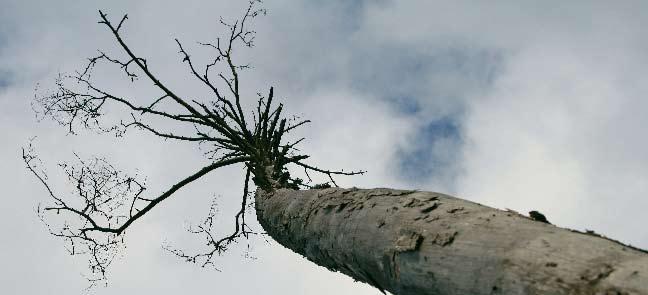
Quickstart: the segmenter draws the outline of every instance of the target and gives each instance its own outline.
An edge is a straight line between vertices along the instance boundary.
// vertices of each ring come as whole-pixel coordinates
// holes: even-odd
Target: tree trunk
[[[333,271],[339,271],[353,278],[395,294],[648,294],[648,254],[644,251],[595,235],[568,230],[530,219],[514,212],[504,211],[438,193],[387,189],[350,189],[330,188],[321,190],[300,190],[278,189],[268,193],[260,189],[256,192],[256,208],[258,220],[269,235],[282,245]]]

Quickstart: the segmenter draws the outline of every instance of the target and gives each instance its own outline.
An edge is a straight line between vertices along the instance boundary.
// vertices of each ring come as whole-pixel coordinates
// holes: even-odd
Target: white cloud
[[[250,95],[276,85],[276,96],[285,100],[287,113],[302,115],[314,122],[295,134],[308,137],[303,147],[314,163],[328,168],[367,169],[367,175],[339,179],[340,185],[409,187],[415,183],[395,176],[398,148],[414,142],[419,130],[437,119],[450,118],[458,124],[462,141],[443,148],[443,155],[457,153],[459,160],[446,169],[461,172],[457,178],[430,178],[428,190],[455,189],[460,195],[495,207],[507,207],[521,211],[540,210],[557,224],[594,230],[647,248],[648,235],[640,225],[648,223],[642,208],[648,206],[648,142],[643,135],[648,124],[647,75],[646,10],[624,3],[601,2],[548,4],[529,1],[476,2],[383,1],[350,5],[337,0],[319,4],[278,2],[268,3],[270,15],[258,21],[258,46],[240,55],[257,67],[244,75]],[[35,134],[43,157],[50,163],[69,157],[72,150],[105,154],[127,169],[139,169],[148,176],[152,191],[159,191],[205,162],[192,146],[162,142],[136,133],[119,142],[102,136],[65,137],[63,130],[49,123],[35,124],[29,104],[35,83],[50,84],[58,71],[76,70],[98,47],[118,53],[108,32],[96,23],[98,7],[107,10],[114,19],[128,11],[130,18],[124,29],[128,41],[175,90],[194,97],[203,94],[188,77],[172,38],[179,37],[197,57],[206,56],[192,41],[207,41],[217,36],[217,15],[240,15],[240,6],[222,3],[202,2],[117,1],[110,4],[82,1],[26,1],[8,3],[0,13],[0,41],[0,72],[11,73],[10,86],[0,93],[2,133],[0,177],[9,185],[4,194],[9,210],[0,217],[0,230],[6,233],[1,252],[0,285],[10,294],[75,293],[85,284],[78,274],[86,266],[64,255],[60,242],[48,236],[33,214],[33,207],[45,196],[19,160],[20,146]],[[184,263],[162,251],[159,244],[166,239],[179,246],[193,246],[199,242],[182,230],[184,221],[198,221],[206,213],[212,193],[222,194],[222,231],[230,230],[230,211],[235,208],[243,179],[239,168],[220,171],[168,201],[130,231],[127,255],[116,263],[110,287],[97,293],[192,293],[206,290],[234,294],[376,294],[375,290],[317,267],[275,244],[255,243],[257,261],[242,260],[236,251],[222,259],[223,273],[210,272]],[[123,93],[142,95],[147,90],[110,78],[104,84]]]
[[[472,141],[465,151],[465,175],[460,186],[466,196],[492,205],[515,208],[524,211],[536,209],[545,210],[560,225],[598,230],[613,237],[640,245],[648,245],[648,240],[639,233],[645,218],[640,209],[648,203],[648,199],[638,197],[645,194],[646,182],[642,176],[648,173],[645,149],[647,142],[641,135],[647,122],[645,112],[646,101],[636,85],[645,84],[645,69],[638,68],[636,64],[645,64],[646,55],[638,51],[637,42],[631,38],[613,38],[609,47],[601,41],[610,35],[607,29],[565,27],[570,31],[517,48],[507,59],[505,69],[495,82],[492,91],[471,104],[466,126],[467,137]],[[611,23],[621,21],[614,18],[603,22]],[[626,34],[624,25],[615,28]]]

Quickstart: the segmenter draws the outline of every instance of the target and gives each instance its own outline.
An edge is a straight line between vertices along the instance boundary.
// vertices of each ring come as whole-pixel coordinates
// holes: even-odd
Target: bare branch
[[[214,266],[213,261],[214,255],[220,255],[228,249],[229,245],[236,242],[241,237],[248,238],[248,235],[258,233],[251,231],[245,221],[245,213],[248,208],[249,188],[251,170],[246,169],[246,175],[245,179],[241,206],[234,218],[234,231],[229,235],[218,239],[212,234],[213,220],[215,216],[215,208],[213,204],[210,210],[209,214],[202,224],[195,227],[190,227],[189,232],[196,234],[201,234],[207,240],[207,244],[212,249],[206,252],[191,255],[186,253],[182,250],[173,248],[167,245],[165,249],[186,261],[194,263],[198,263],[203,267],[210,265]]]
[[[242,238],[247,240],[250,235],[264,235],[253,231],[246,221],[246,211],[250,206],[250,181],[260,189],[288,188],[293,189],[327,187],[329,183],[312,185],[309,170],[327,175],[335,186],[333,175],[361,175],[365,171],[349,172],[328,170],[301,163],[310,156],[299,154],[296,147],[304,138],[291,141],[286,139],[286,133],[311,121],[286,118],[283,103],[274,104],[274,88],[270,87],[267,97],[259,96],[251,121],[245,117],[240,70],[250,69],[250,65],[235,62],[233,51],[238,47],[252,47],[256,33],[248,28],[251,19],[266,12],[263,8],[257,9],[258,0],[250,0],[243,16],[232,22],[220,21],[227,29],[227,35],[210,43],[198,43],[216,54],[205,66],[194,60],[179,39],[175,40],[182,58],[193,76],[199,80],[212,97],[207,101],[189,98],[171,90],[153,73],[145,58],[136,55],[121,34],[128,15],[124,15],[117,25],[112,24],[106,13],[99,11],[100,23],[108,28],[126,56],[118,59],[102,51],[96,56],[89,58],[86,67],[72,75],[58,75],[55,92],[35,98],[34,107],[41,118],[47,117],[65,126],[73,135],[77,127],[122,135],[133,127],[161,138],[198,144],[199,149],[211,160],[210,164],[182,179],[158,195],[146,196],[147,189],[144,181],[118,170],[101,157],[84,160],[77,156],[75,165],[60,164],[70,185],[74,186],[72,198],[62,197],[51,187],[47,176],[31,145],[23,151],[23,160],[29,170],[46,189],[50,202],[37,208],[38,214],[53,235],[63,239],[70,255],[87,254],[92,277],[87,278],[93,285],[106,279],[107,268],[123,246],[125,231],[136,221],[182,188],[216,169],[238,163],[244,164],[246,171],[240,210],[234,214],[234,231],[220,238],[212,232],[215,210],[213,206],[203,223],[189,230],[194,233],[203,235],[210,249],[201,253],[189,255],[179,249],[165,248],[185,260],[205,265],[213,265],[214,257],[221,254]],[[130,82],[136,84],[140,76],[154,84],[156,91],[143,100],[105,90],[92,80],[93,70],[99,65],[107,65],[119,68]],[[107,105],[117,105],[124,111],[115,123],[108,123],[103,120]],[[304,169],[308,182],[290,175],[287,165],[297,165]],[[162,119],[173,126],[156,126],[153,119]],[[214,82],[208,76],[219,68]],[[64,220],[59,223],[52,223],[58,217]],[[193,130],[187,131],[186,124],[191,124]]]
[[[28,148],[23,149],[23,159],[28,169],[41,183],[46,189],[54,204],[46,206],[39,206],[37,211],[39,216],[47,226],[52,235],[63,238],[67,243],[67,248],[71,255],[88,255],[92,279],[105,279],[107,267],[122,247],[124,231],[134,222],[181,188],[215,169],[236,163],[240,163],[250,159],[246,157],[236,157],[213,163],[177,183],[165,192],[154,198],[145,198],[140,196],[146,189],[144,182],[134,177],[126,175],[112,166],[104,158],[93,158],[87,162],[77,156],[77,165],[63,163],[59,165],[64,171],[70,184],[74,185],[77,200],[66,201],[55,193],[47,181],[47,174],[38,168],[39,160],[30,144]],[[50,212],[60,216],[61,212],[66,219],[63,224],[55,227],[45,215]]]
[[[118,42],[134,63],[135,62],[138,66],[154,84],[156,86],[162,90],[163,92],[185,108],[192,114],[198,117],[201,117],[201,115],[197,110],[192,107],[184,100],[177,95],[169,89],[151,72],[146,64],[145,60],[137,57],[130,48],[126,45],[118,31],[107,18],[107,15],[101,11],[99,11],[101,17],[103,21],[101,23],[106,25],[111,31]]]

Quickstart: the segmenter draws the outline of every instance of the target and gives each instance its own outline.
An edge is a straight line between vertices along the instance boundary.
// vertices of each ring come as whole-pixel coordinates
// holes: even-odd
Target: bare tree
[[[310,121],[283,118],[283,105],[273,106],[273,87],[266,96],[259,95],[250,121],[242,105],[239,72],[249,66],[234,62],[233,51],[237,46],[253,47],[254,32],[248,29],[249,20],[266,12],[257,8],[258,1],[252,0],[241,18],[233,22],[220,21],[227,29],[228,37],[200,45],[215,51],[215,59],[199,68],[181,42],[176,39],[182,61],[186,63],[190,73],[212,93],[212,100],[205,102],[189,99],[170,89],[154,73],[145,59],[135,53],[122,38],[121,31],[127,16],[115,24],[100,10],[101,23],[107,27],[128,57],[121,60],[103,52],[90,59],[86,68],[74,74],[59,77],[57,90],[50,94],[37,97],[35,104],[41,116],[54,119],[73,133],[80,127],[120,136],[135,128],[163,138],[210,146],[207,154],[210,161],[201,169],[172,185],[160,195],[148,196],[145,181],[138,175],[127,175],[100,158],[85,160],[77,157],[76,164],[60,164],[75,192],[74,199],[61,196],[52,189],[38,157],[30,146],[23,150],[23,158],[28,168],[44,186],[50,197],[50,204],[39,207],[39,214],[48,226],[52,234],[63,239],[70,254],[88,254],[92,284],[105,280],[107,268],[124,243],[125,232],[140,218],[185,186],[219,168],[231,165],[241,165],[245,171],[241,206],[234,216],[234,231],[229,235],[220,238],[213,234],[212,228],[215,211],[213,207],[205,221],[191,230],[207,239],[211,251],[191,255],[175,248],[167,248],[179,257],[204,266],[213,264],[213,256],[222,254],[234,242],[255,233],[246,222],[246,209],[254,202],[257,219],[269,236],[284,246],[333,271],[339,271],[357,280],[396,294],[648,294],[648,254],[644,251],[592,233],[582,233],[552,226],[541,213],[532,211],[529,217],[510,211],[502,211],[438,193],[381,189],[339,189],[332,176],[360,174],[364,171],[343,172],[323,169],[304,162],[309,156],[298,153],[295,147],[302,139],[290,142],[285,139],[286,133]],[[143,104],[141,99],[119,96],[97,86],[91,79],[92,70],[101,63],[119,67],[132,82],[141,78],[153,83],[159,92]],[[112,125],[102,121],[107,105],[121,106],[130,118]],[[326,184],[312,185],[308,172],[322,173],[331,179]],[[287,169],[288,164],[304,169],[307,182],[290,174]],[[153,118],[173,123],[176,128],[169,132],[150,122]],[[53,215],[63,215],[62,223],[53,224]],[[253,197],[250,181],[257,187]],[[193,133],[181,132],[190,126]]]
[[[63,163],[59,165],[76,188],[76,200],[71,200],[56,193],[47,182],[48,178],[31,144],[23,152],[23,158],[28,168],[45,187],[52,201],[49,205],[39,206],[38,213],[52,234],[65,240],[69,253],[89,255],[90,281],[95,283],[106,279],[106,269],[122,247],[126,230],[136,221],[185,186],[219,168],[236,164],[244,166],[245,174],[240,210],[234,214],[234,230],[229,236],[217,237],[212,234],[213,209],[203,224],[190,228],[191,232],[204,235],[212,250],[205,253],[187,254],[181,250],[167,247],[169,251],[187,260],[204,266],[212,264],[213,256],[222,254],[236,240],[254,233],[244,219],[250,202],[250,180],[259,188],[270,190],[272,186],[296,189],[312,187],[310,183],[291,176],[285,166],[294,165],[303,168],[306,174],[310,171],[327,175],[331,183],[320,184],[319,188],[335,185],[333,175],[352,175],[364,173],[326,170],[305,163],[306,155],[297,154],[295,146],[304,138],[291,142],[286,141],[284,135],[310,121],[283,117],[283,104],[273,105],[274,92],[272,86],[266,96],[258,95],[256,107],[250,120],[243,108],[239,72],[250,67],[235,62],[233,56],[236,47],[253,47],[255,32],[247,27],[252,19],[266,12],[257,6],[261,1],[251,0],[241,19],[230,22],[220,19],[228,34],[212,43],[198,43],[215,52],[215,59],[200,68],[180,41],[176,38],[181,60],[188,66],[189,72],[211,92],[213,98],[206,102],[190,99],[174,91],[158,78],[145,59],[136,53],[123,39],[122,30],[128,16],[124,15],[117,23],[113,23],[105,12],[99,11],[100,21],[112,34],[127,57],[120,59],[99,50],[99,55],[89,59],[84,69],[71,75],[60,75],[56,81],[57,89],[52,93],[36,97],[34,106],[39,117],[53,119],[74,135],[79,127],[122,137],[130,129],[138,129],[166,139],[190,142],[208,147],[206,154],[210,162],[201,169],[172,185],[160,195],[152,196],[145,193],[147,187],[138,177],[124,174],[102,158],[82,159],[78,155],[76,164]],[[147,103],[145,99],[117,95],[97,85],[92,79],[93,70],[100,64],[119,67],[131,82],[136,82],[141,78],[153,83],[158,90]],[[111,125],[102,120],[109,105],[122,106],[130,118]],[[185,126],[191,126],[193,134],[162,130],[148,122],[157,118],[173,123],[180,129]],[[64,221],[56,226],[51,223],[50,214],[64,215]]]

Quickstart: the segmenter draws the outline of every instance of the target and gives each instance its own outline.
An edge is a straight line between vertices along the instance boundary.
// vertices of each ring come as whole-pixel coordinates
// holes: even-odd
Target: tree
[[[288,142],[284,135],[310,121],[284,118],[282,104],[273,106],[274,88],[270,88],[266,96],[259,95],[251,120],[243,106],[239,73],[249,67],[235,62],[233,53],[237,46],[252,47],[255,33],[248,29],[248,21],[266,12],[256,7],[259,1],[252,0],[241,18],[233,22],[221,21],[229,34],[224,38],[201,45],[215,52],[215,59],[200,68],[180,41],[176,40],[182,62],[186,63],[190,73],[212,93],[211,101],[191,100],[167,87],[145,60],[125,42],[121,31],[127,16],[114,23],[100,10],[100,23],[107,27],[127,57],[118,58],[103,52],[89,59],[87,66],[75,74],[58,76],[56,91],[36,97],[39,116],[53,119],[73,134],[80,128],[121,136],[135,128],[166,139],[209,146],[208,165],[172,185],[160,195],[148,196],[146,185],[138,175],[127,175],[102,158],[77,159],[76,163],[59,165],[77,192],[74,199],[63,197],[51,187],[32,146],[23,150],[23,158],[29,170],[46,189],[52,204],[40,206],[38,212],[52,234],[64,240],[70,253],[88,255],[92,284],[106,279],[107,268],[123,245],[125,232],[140,218],[187,185],[221,167],[238,164],[246,170],[240,208],[234,215],[234,231],[228,236],[217,238],[211,232],[214,211],[210,212],[204,223],[191,230],[207,239],[211,251],[191,255],[170,247],[172,253],[184,259],[204,266],[213,264],[213,256],[223,254],[233,242],[256,233],[246,224],[246,210],[253,201],[258,220],[270,237],[319,265],[344,273],[357,280],[396,294],[526,294],[531,293],[566,294],[647,294],[648,258],[646,252],[595,235],[573,232],[511,212],[502,211],[436,193],[382,189],[339,189],[333,177],[337,175],[357,175],[364,171],[345,172],[323,169],[306,163],[307,155],[299,154],[296,145],[304,139]],[[153,83],[159,93],[148,101],[117,95],[98,86],[92,79],[93,70],[99,63],[119,67],[132,82],[143,80]],[[126,110],[127,118],[113,124],[105,118],[108,108],[117,106]],[[313,185],[308,172],[321,173],[329,177],[330,182]],[[306,182],[288,172],[288,164],[304,169]],[[155,121],[175,124],[171,131],[163,130]],[[52,224],[56,217],[63,217],[61,224]],[[192,127],[193,133],[186,133],[185,126]],[[253,195],[250,180],[256,188]]]

